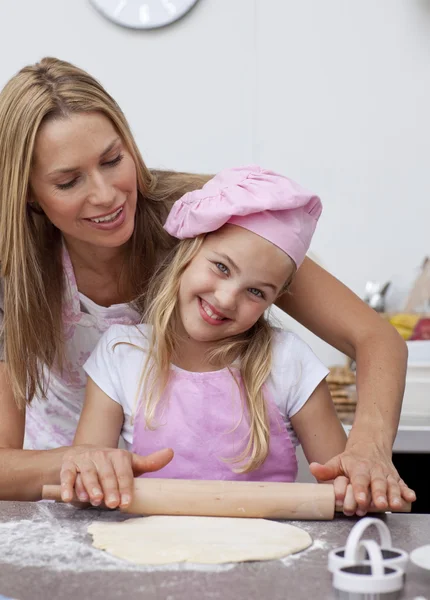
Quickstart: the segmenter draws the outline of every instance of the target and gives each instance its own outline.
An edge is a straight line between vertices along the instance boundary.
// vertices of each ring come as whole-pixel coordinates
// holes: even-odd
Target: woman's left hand
[[[353,444],[348,444],[344,452],[334,457],[323,465],[313,462],[310,466],[311,473],[320,482],[334,480],[337,507],[342,506],[346,515],[356,514],[361,517],[368,511],[372,504],[379,511],[390,510],[395,511],[401,509],[404,502],[412,502],[416,500],[415,494],[400,477],[392,462],[391,453],[385,453],[374,443],[368,440],[360,442],[356,440]]]

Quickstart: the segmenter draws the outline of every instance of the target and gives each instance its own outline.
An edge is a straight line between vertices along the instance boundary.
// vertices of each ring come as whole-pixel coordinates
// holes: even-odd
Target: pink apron
[[[135,453],[146,455],[168,446],[174,450],[175,455],[171,463],[156,473],[147,473],[143,477],[154,477],[190,479],[294,482],[297,475],[297,461],[294,447],[291,441],[281,414],[267,385],[265,391],[267,411],[270,423],[270,444],[268,457],[259,468],[249,473],[238,474],[233,471],[238,465],[223,460],[237,457],[247,445],[249,429],[248,411],[242,400],[237,384],[228,369],[212,372],[200,373],[188,372],[172,366],[170,381],[157,408],[157,427],[154,431],[145,427],[143,411],[139,411],[135,420],[132,449]],[[240,380],[240,376],[235,368],[236,377]]]

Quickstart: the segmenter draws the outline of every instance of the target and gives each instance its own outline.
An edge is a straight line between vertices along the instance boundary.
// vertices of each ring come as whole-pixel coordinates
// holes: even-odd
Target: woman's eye
[[[255,296],[258,297],[264,298],[264,294],[259,289],[255,288],[248,288],[250,293]]]
[[[117,165],[123,160],[124,156],[121,152],[120,154],[113,159],[109,161],[105,161],[102,165],[103,166],[109,167],[113,167]],[[56,184],[56,187],[61,190],[66,190],[72,188],[78,181],[79,177],[75,178],[69,182],[62,184]]]
[[[228,274],[229,273],[229,269],[222,263],[216,263],[216,267],[224,274]]]
[[[69,182],[62,184],[56,184],[56,187],[61,190],[66,190],[71,188],[77,183],[78,179],[77,177]]]
[[[107,161],[103,163],[103,165],[109,167],[114,166],[120,163],[122,160],[124,156],[124,155],[120,153],[117,157],[110,161]]]

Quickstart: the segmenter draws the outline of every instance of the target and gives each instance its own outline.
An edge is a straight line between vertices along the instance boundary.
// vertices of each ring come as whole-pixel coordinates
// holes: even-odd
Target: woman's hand
[[[92,446],[82,445],[71,447],[64,455],[60,475],[62,500],[69,503],[72,499],[74,490],[79,500],[83,502],[89,502],[94,506],[99,506],[103,501],[108,508],[126,507],[130,504],[133,492],[133,478],[144,473],[159,470],[171,461],[174,452],[170,449],[164,449],[147,456],[141,456],[118,448],[100,448]]]
[[[348,444],[344,452],[334,457],[323,465],[314,462],[310,466],[311,473],[320,482],[334,480],[336,499],[336,505],[343,508],[345,515],[351,515],[355,513],[359,516],[366,514],[372,504],[378,510],[391,510],[395,511],[401,509],[403,502],[412,502],[416,500],[415,492],[409,488],[400,477],[391,460],[391,453],[385,453],[375,443],[354,441],[354,444]]]

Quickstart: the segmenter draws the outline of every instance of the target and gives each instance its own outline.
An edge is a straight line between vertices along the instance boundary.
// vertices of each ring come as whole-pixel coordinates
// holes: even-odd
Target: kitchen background
[[[312,248],[314,258],[363,298],[367,281],[391,282],[386,295],[386,311],[401,312],[414,279],[419,275],[425,257],[430,251],[430,183],[428,162],[430,154],[430,0],[324,0],[199,0],[189,14],[169,27],[150,31],[137,31],[116,26],[95,10],[87,0],[3,0],[0,4],[0,88],[21,67],[49,54],[76,63],[98,78],[119,103],[129,120],[146,163],[155,167],[211,173],[228,166],[255,162],[286,174],[322,196],[324,211]],[[429,461],[430,435],[430,353],[425,342],[414,347],[408,387],[396,450]],[[327,365],[345,365],[344,357],[287,318],[284,323],[299,333]]]

